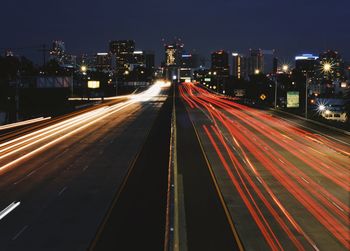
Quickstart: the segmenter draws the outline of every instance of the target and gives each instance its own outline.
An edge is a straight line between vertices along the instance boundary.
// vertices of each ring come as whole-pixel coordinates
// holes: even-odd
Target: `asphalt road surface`
[[[154,86],[144,93],[132,96],[125,101],[98,107],[41,128],[1,142],[0,151],[0,250],[87,250],[95,236],[100,225],[109,209],[115,195],[119,190],[134,160],[143,147],[149,133],[167,97],[167,90],[161,90],[159,86]]]
[[[350,137],[321,126],[316,126],[305,121],[287,116],[276,116],[272,112],[253,109],[209,92],[190,82],[179,86],[180,95],[198,135],[209,163],[213,170],[225,203],[243,246],[247,250],[350,250],[350,244],[350,196]],[[197,154],[196,160],[200,163],[202,158]],[[209,226],[203,220],[203,228]],[[205,237],[202,242],[208,242]],[[189,128],[191,123],[186,123]],[[194,144],[192,139],[189,144]]]
[[[164,239],[165,235],[168,170],[172,103],[170,98],[168,98],[158,115],[143,147],[132,166],[123,186],[120,191],[116,196],[111,207],[94,240],[91,245],[90,250],[164,250]]]
[[[181,236],[185,236],[188,244],[183,247],[189,251],[196,250],[218,250],[222,251],[227,250],[239,250],[233,229],[231,220],[225,211],[224,205],[220,199],[221,195],[214,185],[216,185],[211,174],[211,168],[208,164],[192,123],[183,103],[177,93],[176,103],[177,149],[177,158],[178,174],[181,186],[180,192],[183,196],[182,206],[180,206],[181,214],[185,219],[181,219],[183,223],[180,228]]]

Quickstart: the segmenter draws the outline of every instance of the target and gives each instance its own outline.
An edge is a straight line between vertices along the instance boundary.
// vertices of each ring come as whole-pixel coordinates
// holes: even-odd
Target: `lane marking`
[[[262,179],[261,181],[260,177],[256,176],[257,180],[262,184],[263,184]]]
[[[58,194],[58,196],[61,196],[66,189],[68,188],[66,187],[64,187]]]
[[[202,152],[203,156],[205,160],[216,191],[217,193],[225,214],[234,238],[238,247],[239,251],[241,251],[245,250],[242,242],[239,236],[238,232],[234,223],[230,212],[227,206],[219,185],[214,172],[206,155],[204,149],[203,145],[193,121],[192,120],[190,116],[189,117],[191,122]]]
[[[25,176],[28,177],[29,177],[37,171],[37,169],[30,172],[30,173]]]
[[[0,220],[2,219],[17,207],[22,203],[19,202],[13,202],[3,210],[0,213]]]
[[[337,207],[340,211],[344,212],[344,211],[339,205],[332,201],[331,202],[332,204]]]
[[[301,177],[300,177],[305,183],[310,184],[305,178]]]
[[[12,241],[16,240],[28,227],[28,225],[24,226],[12,239]]]

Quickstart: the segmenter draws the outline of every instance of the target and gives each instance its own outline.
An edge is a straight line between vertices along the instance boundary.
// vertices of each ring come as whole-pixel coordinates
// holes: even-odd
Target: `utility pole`
[[[305,91],[305,118],[308,119],[308,87],[309,79],[307,74],[306,76]]]
[[[16,122],[20,121],[19,120],[19,91],[20,79],[21,75],[20,77],[20,72],[18,69],[17,74],[15,94],[15,98],[16,112]]]

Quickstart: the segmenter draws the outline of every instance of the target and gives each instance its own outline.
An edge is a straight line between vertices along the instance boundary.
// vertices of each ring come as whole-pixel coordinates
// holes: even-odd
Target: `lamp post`
[[[84,75],[86,75],[88,68],[86,65],[81,65],[80,68],[80,72]],[[73,84],[72,86],[72,96],[73,94]],[[84,94],[82,94],[82,99],[84,95]],[[83,92],[84,93],[84,89]]]
[[[276,75],[275,82],[275,101],[274,105],[275,109],[277,109],[277,105],[278,93],[278,84],[277,77]],[[282,66],[282,70],[284,73],[288,73],[289,67],[289,65],[285,64]]]
[[[308,116],[308,84],[310,80],[307,74],[306,75],[305,91],[305,117],[307,120]]]
[[[277,91],[278,86],[277,75],[275,78],[275,97],[274,108],[277,109],[277,95],[278,89]]]

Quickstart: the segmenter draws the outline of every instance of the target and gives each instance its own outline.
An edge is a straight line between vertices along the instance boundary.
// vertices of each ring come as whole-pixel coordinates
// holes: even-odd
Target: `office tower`
[[[262,50],[260,49],[250,49],[250,53],[248,65],[248,71],[249,75],[264,73],[264,55]]]
[[[228,54],[227,52],[223,50],[218,50],[220,51],[216,51],[211,54],[211,69],[213,72],[213,74],[218,76],[219,77],[229,77],[230,70],[229,69],[229,59]]]

